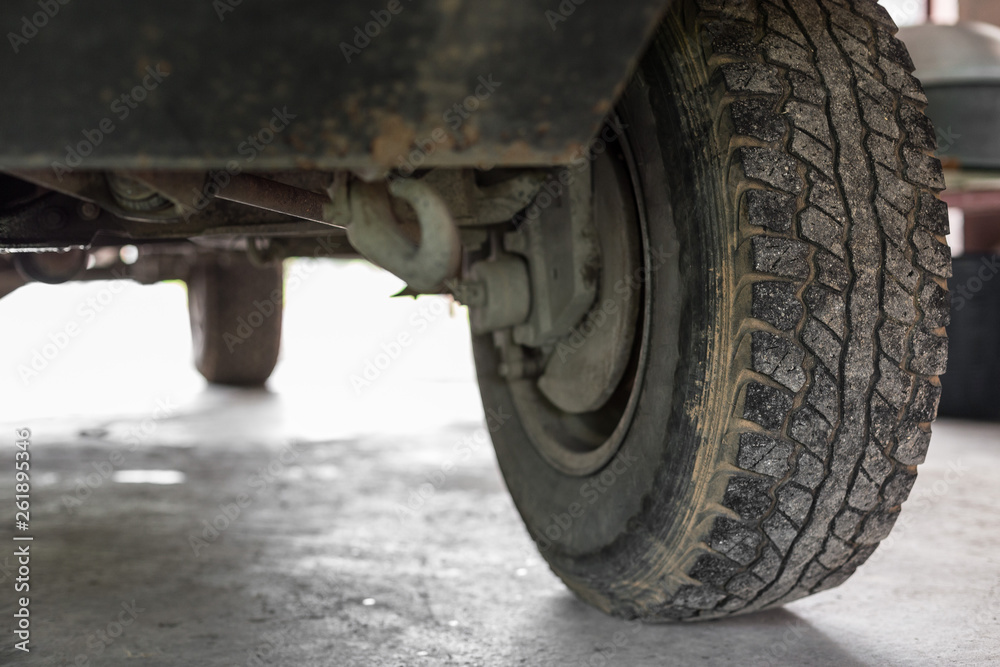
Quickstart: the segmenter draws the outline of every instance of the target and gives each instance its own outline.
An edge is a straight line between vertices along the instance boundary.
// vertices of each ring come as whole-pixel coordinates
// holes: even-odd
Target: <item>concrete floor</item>
[[[10,547],[0,550],[1,665],[519,665],[1000,665],[1000,484],[1000,426],[939,422],[930,455],[891,538],[846,585],[778,610],[720,622],[651,626],[613,620],[581,603],[547,570],[521,525],[486,444],[465,459],[454,452],[457,444],[479,442],[484,431],[463,322],[437,301],[382,300],[397,284],[359,264],[312,266],[289,292],[283,358],[267,392],[208,389],[189,367],[183,290],[176,285],[124,289],[39,376],[21,381],[17,369],[48,336],[81,315],[77,305],[100,293],[100,284],[23,290],[0,303],[0,319],[20,325],[6,332],[25,353],[5,363],[0,378],[0,443],[11,453],[14,427],[32,427],[32,653],[13,650]],[[370,386],[356,391],[349,379],[403,330],[416,341]],[[8,471],[0,475],[1,538],[9,545],[13,488]],[[344,332],[336,324],[363,315],[370,329]],[[359,294],[352,288],[363,279],[371,288]],[[133,618],[119,635],[118,620]]]

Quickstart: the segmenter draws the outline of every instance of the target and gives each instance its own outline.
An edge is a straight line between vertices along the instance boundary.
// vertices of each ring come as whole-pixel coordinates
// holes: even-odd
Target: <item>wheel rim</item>
[[[572,414],[558,408],[540,389],[536,378],[513,379],[508,383],[515,407],[531,442],[542,457],[553,467],[568,475],[582,477],[596,473],[609,463],[618,451],[626,435],[637,405],[649,348],[650,290],[646,288],[646,278],[653,267],[649,251],[646,214],[643,208],[639,175],[625,136],[619,133],[617,142],[594,160],[594,180],[595,211],[597,198],[616,194],[623,204],[625,226],[612,230],[619,234],[623,232],[634,235],[637,247],[637,266],[618,266],[619,275],[602,275],[602,287],[626,282],[638,290],[636,319],[633,336],[627,342],[627,364],[617,385],[604,405],[597,410],[580,414]],[[610,164],[614,182],[608,183],[606,167]],[[614,225],[615,221],[595,220],[597,224]],[[596,304],[602,304],[606,296],[599,292]]]

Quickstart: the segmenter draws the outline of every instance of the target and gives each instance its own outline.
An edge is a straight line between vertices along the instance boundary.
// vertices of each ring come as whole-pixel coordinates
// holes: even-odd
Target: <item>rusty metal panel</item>
[[[588,140],[613,102],[669,0],[375,0],[362,2],[305,0],[6,0],[0,4],[0,22],[6,41],[0,52],[0,167],[111,168],[221,168],[233,160],[243,169],[336,168],[374,166],[401,168],[440,165],[532,165],[565,162]]]

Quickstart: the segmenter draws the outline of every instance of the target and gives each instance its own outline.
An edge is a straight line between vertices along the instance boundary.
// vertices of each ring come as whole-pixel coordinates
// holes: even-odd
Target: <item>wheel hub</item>
[[[628,185],[625,175],[620,173],[611,157],[605,153],[593,166],[593,216],[600,256],[600,274],[595,302],[582,320],[557,342],[538,381],[539,390],[557,407],[570,414],[582,414],[598,410],[608,402],[626,372],[636,330],[641,290],[634,273],[640,264],[640,243],[634,203],[624,198]]]
[[[581,314],[555,335],[525,343],[524,324],[492,333],[503,360],[498,371],[506,378],[520,419],[536,450],[554,467],[570,475],[585,476],[602,469],[618,451],[636,406],[646,348],[646,317],[649,296],[641,278],[647,265],[644,223],[634,188],[635,176],[624,141],[619,141],[594,159],[585,175],[578,174],[578,185],[586,187],[590,227],[584,234],[594,248],[583,270],[593,292]],[[570,253],[565,246],[543,246],[545,261],[538,261],[539,253],[509,242],[510,234],[505,237],[504,250],[525,258],[534,288],[542,271],[558,271]],[[530,297],[532,315],[550,308],[533,288]],[[559,293],[552,290],[542,296]]]

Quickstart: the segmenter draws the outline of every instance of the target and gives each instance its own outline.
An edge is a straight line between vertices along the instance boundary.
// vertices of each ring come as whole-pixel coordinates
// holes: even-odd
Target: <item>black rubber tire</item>
[[[842,583],[890,531],[925,456],[947,354],[949,252],[946,207],[934,196],[944,185],[932,127],[922,113],[926,102],[890,16],[872,0],[676,0],[618,108],[639,173],[639,203],[647,219],[648,246],[665,248],[681,259],[674,269],[652,271],[646,281],[649,354],[639,384],[638,405],[617,455],[601,470],[587,477],[568,476],[547,463],[532,444],[507,382],[498,375],[499,355],[489,335],[473,340],[482,393],[501,470],[527,528],[555,573],[585,600],[614,615],[662,620],[711,618],[782,604]]]
[[[199,256],[188,278],[189,311],[196,368],[208,382],[218,384],[244,386],[258,386],[264,384],[274,369],[278,358],[281,334],[283,301],[283,269],[281,263],[260,267],[251,264],[243,253],[217,253]]]

